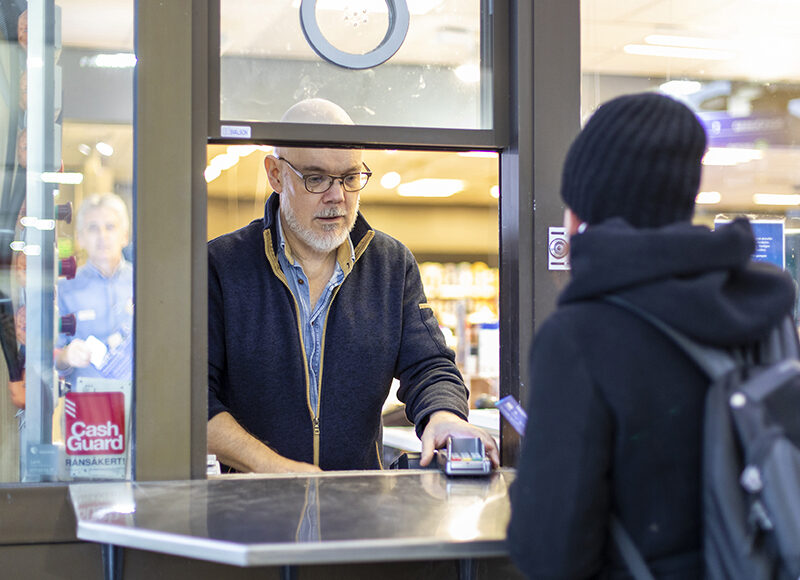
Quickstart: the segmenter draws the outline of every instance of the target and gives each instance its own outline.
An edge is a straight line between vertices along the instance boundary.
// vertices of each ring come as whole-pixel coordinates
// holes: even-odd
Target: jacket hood
[[[783,317],[792,312],[795,292],[794,284],[788,274],[769,264],[751,261],[756,245],[748,220],[739,219],[714,231],[682,222],[655,229],[636,229],[617,217],[589,228],[571,239],[572,278],[558,300],[560,304],[596,299],[608,294],[618,295],[698,341],[722,346],[740,344],[761,338]]]

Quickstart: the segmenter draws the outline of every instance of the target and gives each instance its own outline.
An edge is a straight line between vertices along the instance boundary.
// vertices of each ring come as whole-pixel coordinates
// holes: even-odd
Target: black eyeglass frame
[[[372,176],[372,172],[365,162],[361,163],[367,171],[349,173],[344,175],[333,175],[321,173],[315,173],[303,174],[286,159],[282,157],[275,158],[285,162],[299,178],[303,180],[304,187],[309,193],[316,194],[323,194],[330,190],[336,180],[340,182],[341,186],[344,191],[352,193],[360,191],[364,189]],[[308,184],[308,180],[313,177],[327,177],[330,181],[326,188],[320,191],[315,191],[310,188]],[[349,177],[355,175],[367,175],[362,185],[357,189],[352,189],[345,184],[345,180]]]

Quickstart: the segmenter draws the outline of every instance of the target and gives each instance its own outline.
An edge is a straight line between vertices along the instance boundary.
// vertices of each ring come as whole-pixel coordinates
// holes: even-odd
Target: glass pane
[[[90,2],[74,0],[0,0],[0,73],[5,99],[0,100],[0,152],[5,160],[0,169],[0,215],[5,221],[0,231],[0,294],[3,299],[0,336],[3,354],[0,374],[10,396],[3,396],[0,405],[0,482],[29,482],[104,478],[118,479],[130,477],[130,433],[132,386],[133,286],[131,211],[133,204],[132,177],[132,144],[133,0]]]
[[[410,249],[418,262],[427,300],[433,309],[448,344],[456,354],[456,362],[470,390],[470,420],[497,433],[499,421],[494,405],[499,393],[499,233],[498,229],[499,161],[497,153],[480,151],[460,152],[368,150],[362,156],[373,176],[360,195],[360,211],[371,227],[397,239]],[[208,149],[208,238],[212,239],[263,218],[265,201],[272,192],[264,168],[264,157],[274,152],[270,146],[210,145]],[[396,392],[398,384],[395,379],[384,409],[385,448],[397,449],[396,445],[420,443],[405,420]],[[387,454],[383,465],[389,465],[393,457]]]
[[[221,0],[221,119],[256,122],[279,121],[289,106],[302,99],[320,97],[340,104],[359,125],[485,129],[492,127],[491,96],[491,56],[488,44],[490,21],[482,0],[336,0],[302,1],[268,0],[254,3],[247,0]],[[404,36],[401,13],[408,13],[407,32]],[[396,39],[399,49],[389,56]],[[344,62],[345,67],[330,61]]]
[[[767,260],[784,267],[798,283],[800,240],[800,172],[800,61],[795,56],[800,48],[800,3],[784,0],[585,0],[581,1],[582,34],[582,112],[584,120],[602,103],[621,94],[656,90],[682,100],[695,111],[707,130],[709,148],[705,158],[695,220],[710,226],[738,215],[751,216],[761,245],[753,258]]]

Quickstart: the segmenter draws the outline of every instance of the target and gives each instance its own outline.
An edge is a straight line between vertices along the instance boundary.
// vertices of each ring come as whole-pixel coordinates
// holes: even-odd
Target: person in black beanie
[[[571,237],[571,280],[558,299],[557,308],[537,332],[530,354],[527,410],[529,417],[511,498],[508,544],[512,560],[530,578],[629,577],[607,534],[611,513],[616,514],[657,578],[683,580],[702,579],[700,457],[703,410],[708,379],[669,338],[640,317],[604,299],[609,295],[618,296],[699,342],[727,348],[762,338],[793,309],[794,293],[792,278],[771,265],[750,261],[755,245],[748,221],[740,219],[715,231],[691,224],[706,142],[705,132],[692,111],[676,100],[654,93],[620,96],[599,107],[570,147],[564,166],[561,194],[566,205],[565,224]]]

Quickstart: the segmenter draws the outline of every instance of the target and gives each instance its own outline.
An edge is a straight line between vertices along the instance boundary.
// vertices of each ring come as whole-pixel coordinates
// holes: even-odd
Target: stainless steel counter
[[[77,536],[84,540],[242,566],[475,558],[505,556],[504,540],[510,511],[507,491],[515,472],[503,469],[484,479],[448,479],[436,470],[371,472],[336,472],[307,476],[223,476],[205,481],[84,483],[70,485],[70,494],[78,521]]]

